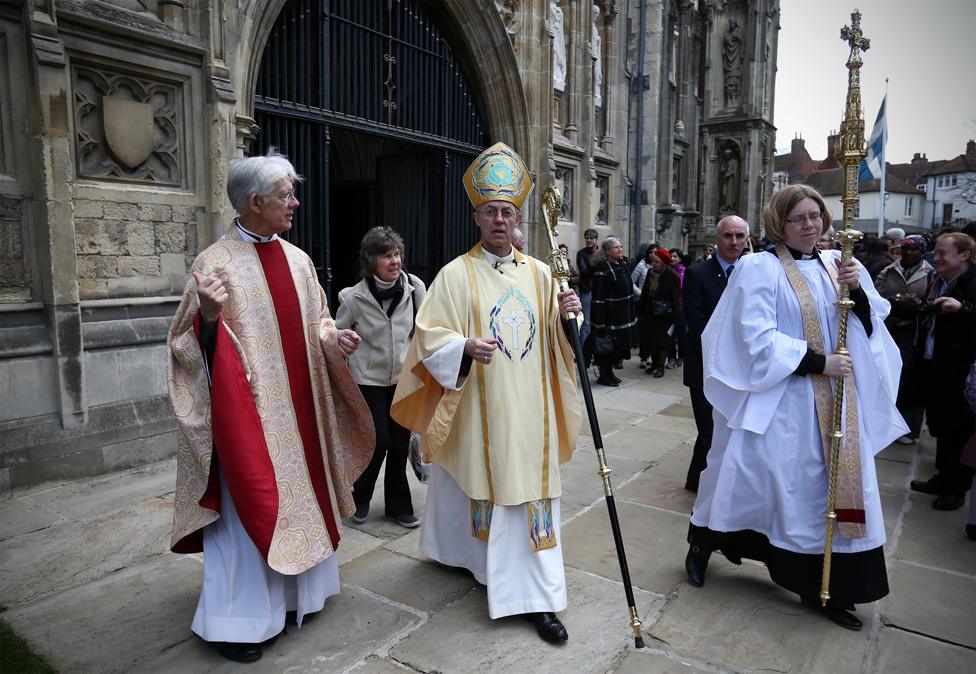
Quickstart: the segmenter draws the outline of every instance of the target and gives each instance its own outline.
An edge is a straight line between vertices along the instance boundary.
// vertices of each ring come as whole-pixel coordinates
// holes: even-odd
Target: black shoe
[[[702,551],[700,547],[696,545],[690,545],[685,561],[685,566],[689,581],[694,587],[703,587],[705,580],[705,574],[709,558],[711,553],[708,551]]]
[[[661,378],[664,376],[665,372],[663,367],[658,367],[654,372],[652,376],[655,378]]]
[[[604,386],[613,387],[618,387],[619,383],[615,380],[602,376],[596,380],[596,383]]]
[[[262,656],[262,650],[260,644],[248,643],[220,642],[217,645],[217,650],[220,655],[225,658],[236,662],[245,663],[250,663],[259,660]]]
[[[357,506],[355,513],[351,517],[351,521],[357,524],[362,524],[366,522],[368,517],[369,511],[369,504],[361,506]]]
[[[622,379],[611,373],[611,378],[619,385],[621,382],[622,384]]]
[[[540,613],[530,613],[524,614],[524,618],[535,625],[538,635],[547,642],[559,644],[565,643],[568,639],[568,634],[564,626],[554,612],[542,612]]]
[[[976,541],[976,524],[970,523],[965,525],[965,532],[968,538],[972,540]]]
[[[842,627],[854,631],[859,631],[862,627],[862,622],[848,610],[832,604],[829,599],[826,607],[821,606],[819,598],[815,597],[801,597],[801,603],[820,612],[833,622]]]
[[[965,502],[965,492],[957,492],[951,491],[942,493],[932,502],[932,507],[937,510],[944,511],[953,511],[962,507]]]
[[[942,480],[941,476],[937,474],[928,480],[915,480],[911,481],[910,486],[911,490],[922,493],[936,495],[940,494],[943,490],[942,485]]]
[[[697,483],[685,482],[684,489],[690,492],[697,493],[699,485]]]
[[[828,619],[840,626],[848,630],[857,631],[861,630],[862,626],[862,621],[850,612],[844,609],[830,606],[829,601],[827,607],[821,609]]]
[[[407,514],[397,516],[387,515],[387,517],[401,526],[407,528],[417,528],[420,524],[419,519],[413,515]]]
[[[742,561],[741,557],[735,550],[729,549],[720,549],[720,552],[725,556],[728,561],[736,565],[741,565]]]

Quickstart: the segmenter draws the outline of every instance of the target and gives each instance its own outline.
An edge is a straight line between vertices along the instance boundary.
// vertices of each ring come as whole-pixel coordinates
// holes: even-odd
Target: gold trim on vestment
[[[488,422],[487,405],[484,363],[475,360],[474,364],[478,385],[482,432],[483,438],[483,449],[489,492],[489,500],[494,503],[494,493],[490,454],[490,442]],[[480,299],[476,277],[471,259],[475,249],[472,249],[464,258],[467,273],[471,290],[476,335],[484,335],[480,309]],[[475,246],[480,249],[480,243]]]
[[[539,270],[533,262],[532,276],[536,290],[537,310],[541,314],[538,321],[540,328],[540,339],[538,340],[541,366],[541,377],[543,401],[549,401],[548,388],[548,373],[545,355],[548,350],[548,312],[545,312],[545,318],[543,318],[544,306],[542,300],[541,284],[538,277]],[[549,406],[546,402],[543,406],[543,446],[542,469],[542,493],[545,498],[549,498],[549,428],[550,424],[549,411]]]
[[[836,510],[864,510],[863,491],[861,476],[858,417],[853,372],[844,379],[846,406],[846,427],[838,461]],[[776,245],[775,251],[800,305],[804,337],[814,352],[826,355],[826,348],[815,300],[803,274],[784,244]],[[825,464],[829,472],[830,455],[833,433],[833,392],[829,377],[822,374],[811,374],[817,416]],[[841,535],[849,539],[863,538],[865,534],[865,524],[857,522],[837,521]],[[818,255],[816,259],[824,267],[836,290],[838,286],[835,270]]]

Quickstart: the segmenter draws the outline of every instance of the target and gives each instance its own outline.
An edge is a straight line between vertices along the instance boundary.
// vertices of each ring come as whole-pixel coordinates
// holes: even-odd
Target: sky
[[[915,152],[925,153],[930,160],[952,158],[965,152],[967,139],[976,139],[976,59],[972,56],[976,33],[976,0],[781,0],[781,29],[779,35],[774,117],[777,153],[788,152],[793,138],[799,132],[812,159],[819,160],[826,156],[826,135],[840,126],[846,101],[848,44],[839,38],[841,26],[850,24],[850,13],[856,8],[862,12],[861,29],[872,44],[863,55],[861,89],[866,138],[870,137],[888,81],[888,140],[885,160],[890,163],[908,163]]]

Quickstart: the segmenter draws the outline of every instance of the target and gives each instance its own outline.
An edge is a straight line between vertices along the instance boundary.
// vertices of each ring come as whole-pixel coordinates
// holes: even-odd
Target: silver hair
[[[227,184],[227,193],[233,207],[239,214],[243,212],[249,198],[253,195],[265,195],[270,193],[280,181],[287,179],[296,184],[302,180],[290,161],[272,146],[265,155],[235,160],[230,163]]]

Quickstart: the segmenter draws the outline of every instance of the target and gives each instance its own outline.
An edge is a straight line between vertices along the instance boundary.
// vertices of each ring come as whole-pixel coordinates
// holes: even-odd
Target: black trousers
[[[963,448],[976,427],[976,417],[963,396],[964,377],[950,377],[944,372],[929,363],[925,363],[926,416],[930,433],[937,439],[935,465],[942,484],[942,491],[962,493],[969,490],[974,476],[974,469],[961,463],[960,459]]]
[[[371,461],[363,473],[354,484],[353,497],[358,508],[369,504],[380,469],[386,459],[384,483],[385,514],[392,517],[414,514],[406,472],[406,465],[408,457],[410,432],[395,422],[390,416],[390,411],[396,386],[372,386],[360,385],[360,390],[372,414],[376,436],[376,444]]]
[[[689,387],[695,421],[698,433],[694,447],[693,454],[686,478],[686,487],[697,490],[701,472],[705,469],[707,462],[707,455],[711,445],[714,426],[712,415],[712,406],[707,400],[701,387]]]

